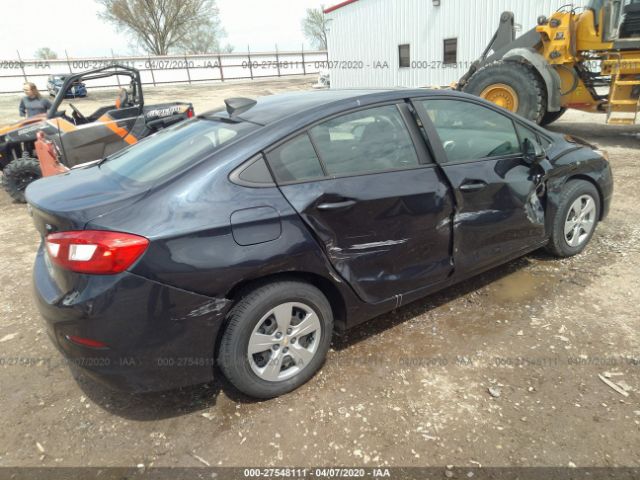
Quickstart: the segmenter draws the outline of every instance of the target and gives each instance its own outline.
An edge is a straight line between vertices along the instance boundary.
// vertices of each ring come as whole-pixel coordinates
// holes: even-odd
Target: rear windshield
[[[133,146],[115,154],[107,158],[99,167],[105,171],[116,175],[126,180],[143,184],[155,182],[184,170],[214,152],[224,144],[240,137],[256,129],[256,125],[247,122],[237,123],[230,123],[208,119],[199,119],[180,123],[161,131]]]

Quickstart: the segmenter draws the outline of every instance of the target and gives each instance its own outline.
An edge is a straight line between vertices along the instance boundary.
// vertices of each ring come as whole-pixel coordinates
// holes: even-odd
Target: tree
[[[35,58],[38,59],[48,60],[51,59],[57,59],[58,57],[55,51],[54,51],[48,47],[40,47],[35,53]]]
[[[166,55],[173,51],[209,50],[215,48],[218,44],[218,40],[224,33],[220,26],[218,11],[215,0],[95,0],[105,9],[98,13],[99,17],[115,25],[118,30],[126,32],[144,48],[148,53],[156,55]],[[204,32],[207,39],[202,41],[197,37]]]
[[[317,9],[307,8],[305,17],[302,22],[302,26],[305,37],[307,37],[315,47],[324,50],[327,48],[327,29],[328,21],[323,12],[322,8]]]
[[[208,24],[204,24],[197,29],[188,33],[178,47],[179,51],[186,54],[203,54],[217,52],[229,53],[234,49],[228,44],[222,47],[220,41],[226,37],[226,32],[220,25],[220,20],[216,17],[211,20]]]

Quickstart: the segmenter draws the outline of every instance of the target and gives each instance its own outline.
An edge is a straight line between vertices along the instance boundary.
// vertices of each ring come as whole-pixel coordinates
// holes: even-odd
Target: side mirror
[[[536,142],[532,142],[529,138],[525,138],[523,145],[524,154],[523,157],[524,161],[528,164],[533,165],[538,163],[546,157],[546,153],[542,146]]]

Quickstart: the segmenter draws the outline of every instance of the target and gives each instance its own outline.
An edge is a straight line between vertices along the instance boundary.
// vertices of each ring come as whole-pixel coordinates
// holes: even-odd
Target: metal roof
[[[355,2],[359,0],[346,0],[342,2],[333,6],[324,9],[324,13],[327,14],[334,11],[339,9],[345,6]]]

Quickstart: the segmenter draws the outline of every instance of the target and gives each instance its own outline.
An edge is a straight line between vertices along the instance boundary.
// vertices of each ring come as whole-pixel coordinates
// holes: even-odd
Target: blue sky
[[[127,38],[97,18],[98,5],[92,0],[29,0],[24,2],[12,2],[10,10],[6,9],[0,19],[0,30],[4,39],[0,44],[0,59],[16,59],[18,49],[23,59],[31,58],[39,47],[48,46],[58,53],[59,58],[64,58],[65,48],[71,57],[92,56],[110,56],[112,48],[116,54],[133,54]],[[254,51],[274,50],[276,42],[280,50],[298,50],[304,41],[306,49],[311,47],[303,36],[300,25],[306,9],[320,6],[320,4],[332,5],[339,2],[316,0],[217,0],[222,24],[228,34],[226,41],[235,47],[237,51],[245,51],[249,44]]]

